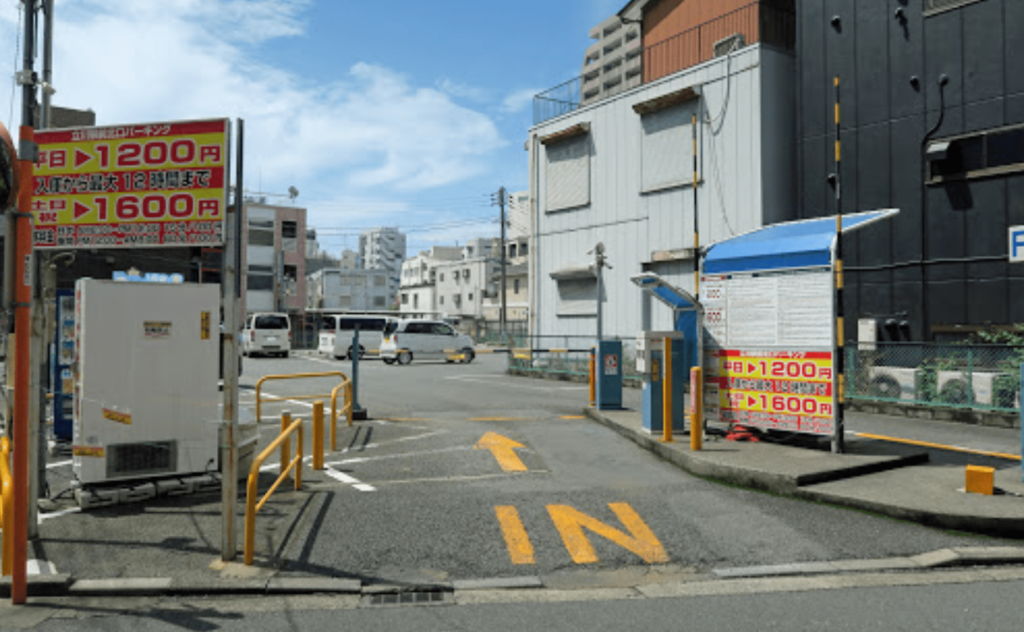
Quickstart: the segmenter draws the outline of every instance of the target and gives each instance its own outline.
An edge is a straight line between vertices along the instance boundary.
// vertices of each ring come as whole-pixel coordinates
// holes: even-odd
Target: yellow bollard
[[[13,572],[14,534],[13,524],[14,520],[14,492],[9,460],[10,444],[8,437],[1,437],[0,442],[0,526],[6,525],[2,532],[2,545],[0,545],[0,576],[11,576]]]
[[[662,442],[669,443],[674,442],[673,435],[672,369],[672,338],[665,337],[664,342],[663,360],[664,364],[663,393],[663,435]]]
[[[595,351],[591,352],[589,366],[589,390],[590,406],[593,407],[596,405],[596,366]]]
[[[291,442],[289,437],[284,440],[281,444],[280,451],[280,464],[279,475],[283,475],[290,460],[291,450]],[[280,431],[282,434],[288,429],[292,422],[290,412],[284,411],[281,415],[281,422]]]
[[[313,470],[320,471],[324,469],[324,405],[323,401],[318,400],[313,403]]]
[[[703,388],[702,367],[693,367],[691,370],[690,395],[691,403],[690,436],[690,446],[692,451],[699,451],[702,449],[703,431]]]
[[[965,488],[965,492],[987,495],[994,495],[994,468],[982,466],[966,465]]]

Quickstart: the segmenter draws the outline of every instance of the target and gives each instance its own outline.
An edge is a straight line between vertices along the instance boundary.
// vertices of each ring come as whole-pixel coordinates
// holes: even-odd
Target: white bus
[[[320,316],[320,328],[318,344],[318,353],[340,359],[351,358],[353,353],[353,342],[356,326],[359,326],[359,347],[360,359],[368,354],[378,355],[383,337],[383,332],[388,322],[396,319],[396,317],[380,314],[353,314],[324,314]]]

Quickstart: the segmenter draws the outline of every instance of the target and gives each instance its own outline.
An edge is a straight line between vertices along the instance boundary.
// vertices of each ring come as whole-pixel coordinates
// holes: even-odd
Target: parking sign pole
[[[221,334],[223,399],[221,428],[222,520],[222,561],[231,561],[235,559],[237,550],[236,538],[238,479],[237,423],[238,419],[238,363],[239,359],[238,338],[238,320],[240,309],[240,231],[243,215],[243,168],[244,122],[240,118],[237,122],[236,176],[234,204],[225,224],[221,282],[223,330]]]

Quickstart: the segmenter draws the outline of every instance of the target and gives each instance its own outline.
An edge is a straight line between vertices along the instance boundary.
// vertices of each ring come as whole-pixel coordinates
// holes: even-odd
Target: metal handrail
[[[347,424],[351,428],[353,419],[352,380],[347,379],[333,389],[331,395],[331,450],[334,451],[338,448],[336,443],[337,435],[337,397],[339,390],[344,390],[344,405],[341,411],[346,414]]]
[[[14,536],[12,528],[4,528],[5,520],[10,521],[6,524],[13,523],[14,496],[13,481],[9,460],[10,442],[7,437],[1,437],[0,442],[0,528],[3,528],[2,537],[2,546],[0,546],[0,558],[2,558],[2,566],[0,566],[0,576],[10,576],[13,571],[13,560]]]
[[[291,471],[295,469],[294,486],[295,490],[300,490],[302,483],[302,467],[304,438],[302,418],[297,418],[286,426],[280,435],[257,456],[251,467],[247,483],[244,546],[244,563],[248,566],[252,566],[254,557],[255,516]],[[259,501],[256,501],[258,476],[263,463],[277,448],[289,442],[292,434],[297,434],[296,455],[285,468],[282,461],[282,471],[274,483]],[[290,421],[290,414],[282,413],[282,425]]]
[[[343,382],[351,380],[345,374],[339,371],[328,371],[330,372],[312,373],[302,373],[283,375],[270,375],[262,377],[257,381],[256,388],[256,415],[257,423],[261,422],[261,406],[263,399],[261,396],[261,387],[265,381],[326,377],[337,376],[341,378]],[[266,401],[310,400],[314,400],[318,398],[330,397],[330,394],[317,394],[313,395],[306,395],[283,397],[267,397]],[[335,404],[332,398],[332,418],[336,415]]]

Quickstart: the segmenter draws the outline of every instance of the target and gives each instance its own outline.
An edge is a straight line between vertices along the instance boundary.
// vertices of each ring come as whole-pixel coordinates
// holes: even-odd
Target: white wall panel
[[[583,123],[589,124],[590,162],[590,202],[585,206],[562,210],[550,209],[546,203],[547,147],[539,144],[534,197],[537,210],[535,334],[593,336],[597,329],[595,316],[557,317],[558,291],[550,272],[590,264],[594,256],[585,254],[599,241],[605,244],[608,260],[615,268],[605,272],[604,334],[631,337],[641,328],[641,292],[628,279],[648,267],[665,271],[667,280],[687,290],[693,290],[693,260],[679,259],[667,264],[651,262],[655,251],[679,251],[693,246],[694,203],[689,123],[680,151],[686,177],[681,186],[643,193],[643,124],[632,106],[691,87],[699,89],[697,213],[702,247],[784,218],[776,209],[792,206],[791,186],[778,183],[794,176],[782,135],[793,133],[779,118],[792,108],[792,57],[754,44],[727,58],[717,58],[699,66],[609,98],[532,128],[531,132],[541,137]],[[671,323],[666,309],[658,303],[651,308],[653,326],[667,328]],[[761,85],[766,59],[770,58],[771,81],[779,91]],[[768,141],[778,145],[766,153],[762,146]],[[766,177],[772,178],[772,187],[761,184]],[[774,209],[770,218],[765,215],[766,208]]]

